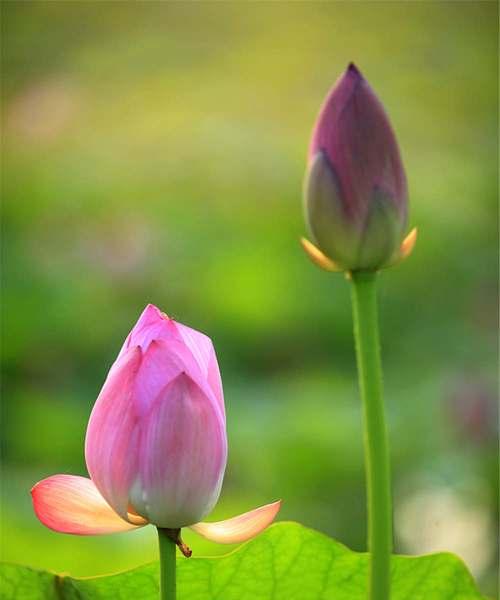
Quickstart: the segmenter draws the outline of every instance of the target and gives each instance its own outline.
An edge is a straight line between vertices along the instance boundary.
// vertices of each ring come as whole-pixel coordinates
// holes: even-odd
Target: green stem
[[[364,408],[364,436],[367,489],[368,529],[368,549],[370,553],[369,584],[368,599],[373,600],[390,600],[390,557],[392,550],[392,515],[389,452],[382,391],[382,375],[378,326],[376,287],[376,273],[364,272],[352,273],[352,295],[354,331],[360,391]]]
[[[176,543],[171,534],[171,530],[158,528],[158,532],[160,555],[160,600],[175,600],[176,596]]]

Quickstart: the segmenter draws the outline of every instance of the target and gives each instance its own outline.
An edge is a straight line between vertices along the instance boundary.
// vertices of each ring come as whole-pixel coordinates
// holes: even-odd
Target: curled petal
[[[398,264],[407,258],[411,255],[415,246],[417,239],[417,228],[413,228],[405,238],[401,244],[399,249],[396,254],[390,262],[386,265],[387,267],[394,266]]]
[[[416,243],[417,237],[417,228],[413,228],[403,241],[400,248],[400,255],[402,261],[409,256],[412,252]]]
[[[281,507],[281,501],[276,501],[229,519],[217,522],[209,523],[198,523],[189,527],[203,537],[215,542],[231,544],[234,543],[241,543],[254,537],[260,533],[271,524]]]
[[[300,241],[302,247],[312,262],[322,269],[331,272],[337,272],[342,271],[342,268],[333,261],[326,256],[323,252],[308,240],[306,238],[302,237]]]
[[[146,520],[134,515],[129,515],[129,520],[135,523],[125,521],[115,513],[99,492],[91,480],[83,477],[62,474],[49,477],[37,483],[31,490],[34,509],[37,516],[43,524],[54,531],[79,535],[96,535],[127,531],[146,524]]]

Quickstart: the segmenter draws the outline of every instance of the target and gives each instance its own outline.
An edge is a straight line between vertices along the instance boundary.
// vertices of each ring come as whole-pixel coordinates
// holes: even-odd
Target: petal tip
[[[408,234],[400,245],[394,257],[386,264],[384,268],[395,266],[400,264],[404,260],[408,258],[411,255],[416,244],[418,231],[415,226]]]
[[[412,253],[415,246],[417,240],[418,232],[417,228],[415,226],[405,238],[402,243],[400,249],[400,255],[401,261],[408,257]]]
[[[244,542],[256,536],[266,529],[274,520],[281,507],[282,501],[280,500],[257,508],[250,511],[223,521],[211,523],[198,523],[190,526],[191,529],[205,538],[215,542],[229,544]]]
[[[347,73],[351,74],[357,78],[362,78],[362,75],[360,71],[356,65],[351,61],[348,65],[347,69]]]
[[[168,316],[162,310],[152,303],[148,303],[144,309],[141,316],[145,316],[149,317],[154,321],[158,321],[162,319],[170,320]]]

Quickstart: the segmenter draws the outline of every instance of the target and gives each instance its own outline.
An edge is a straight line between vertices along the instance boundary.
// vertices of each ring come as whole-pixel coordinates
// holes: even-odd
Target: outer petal
[[[347,218],[343,206],[343,199],[339,178],[328,156],[325,151],[321,150],[312,158],[306,178],[304,192],[306,221],[314,242],[321,251],[345,270],[355,262],[360,242],[360,233],[358,224]]]
[[[34,509],[39,520],[50,529],[60,532],[81,535],[93,535],[106,534],[130,530],[147,523],[145,520],[135,517],[136,525],[131,524],[118,516],[106,502],[90,479],[78,476],[66,475],[55,475],[38,482],[31,490]]]
[[[137,423],[138,417],[133,398],[136,377],[141,363],[142,355],[140,347],[134,347],[129,349],[111,370],[91,413],[87,429],[85,444],[85,455],[88,471],[93,481],[105,499],[122,518],[126,519],[129,507],[128,492],[132,480],[137,469],[138,439]]]
[[[227,443],[224,421],[212,395],[208,396],[187,374],[182,373],[163,390],[146,417],[140,422],[139,465],[138,476],[131,488],[130,500],[137,512],[156,525],[167,528],[176,528],[193,524],[211,511],[219,496],[227,458]]]
[[[198,523],[189,527],[200,535],[212,541],[220,543],[240,543],[252,538],[260,533],[271,524],[281,507],[281,500],[273,503],[265,505],[235,517],[222,521],[210,523]]]

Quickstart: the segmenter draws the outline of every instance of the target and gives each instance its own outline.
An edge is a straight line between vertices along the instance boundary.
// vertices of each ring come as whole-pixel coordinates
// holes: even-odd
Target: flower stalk
[[[380,353],[376,288],[377,272],[351,272],[354,333],[360,391],[364,410],[364,431],[365,463],[367,487],[368,533],[368,548],[370,555],[368,594],[369,600],[390,600],[390,557],[392,550],[392,520],[390,466],[387,430],[385,420],[382,383],[382,371]]]
[[[176,541],[171,534],[172,530],[161,528],[157,528],[159,541],[160,561],[160,600],[176,600]]]

